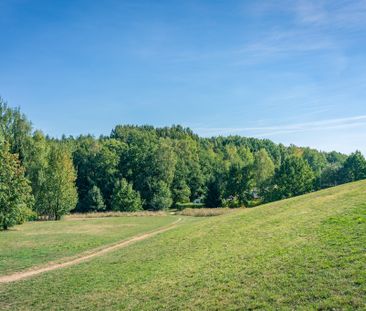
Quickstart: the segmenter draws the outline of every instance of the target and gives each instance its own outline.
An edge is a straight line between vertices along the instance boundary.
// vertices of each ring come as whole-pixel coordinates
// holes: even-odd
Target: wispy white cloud
[[[195,130],[205,136],[216,135],[221,135],[244,134],[256,137],[266,137],[284,134],[288,134],[300,132],[323,131],[353,128],[366,125],[366,115],[361,115],[357,116],[344,118],[330,119],[318,121],[271,126],[249,127],[236,127],[206,128],[195,128]]]
[[[299,23],[310,24],[317,26],[331,26],[334,28],[342,27],[347,28],[359,25],[365,25],[366,9],[366,0],[346,1],[317,1],[302,0],[298,1],[294,1],[293,8]]]
[[[356,0],[352,1],[342,0],[284,0],[280,1],[258,1],[250,6],[254,14],[259,15],[267,15],[277,13],[287,14],[291,16],[296,24],[304,26],[313,26],[317,27],[330,26],[333,28],[345,27],[346,28],[353,27],[359,25],[365,25],[366,21],[365,17],[366,11],[366,0]]]

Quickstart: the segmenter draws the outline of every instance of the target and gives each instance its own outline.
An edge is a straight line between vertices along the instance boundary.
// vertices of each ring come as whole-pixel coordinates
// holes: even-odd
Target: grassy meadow
[[[248,309],[285,310],[366,310],[366,181],[361,181],[249,209],[242,209],[219,216],[186,218],[175,229],[75,266],[46,273],[29,279],[7,284],[0,284],[1,310],[220,310],[244,310]],[[178,216],[159,217],[118,217],[25,224],[0,235],[1,274],[21,269],[70,255],[170,223]]]
[[[0,232],[0,275],[7,274],[35,266],[62,259],[66,257],[74,256],[86,251],[101,247],[107,244],[114,243],[132,236],[150,231],[172,223],[177,217],[170,216],[122,217],[94,218],[81,218],[68,216],[65,220],[59,221],[49,221],[29,222],[6,231]],[[90,214],[85,217],[91,217]]]

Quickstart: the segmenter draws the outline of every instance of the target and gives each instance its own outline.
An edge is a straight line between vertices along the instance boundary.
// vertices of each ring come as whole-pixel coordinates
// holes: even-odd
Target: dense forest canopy
[[[336,152],[324,152],[292,145],[288,147],[268,140],[236,136],[204,138],[198,136],[189,129],[178,125],[160,128],[149,126],[117,125],[108,136],[95,137],[89,134],[76,137],[51,138],[34,129],[26,117],[17,109],[11,108],[0,98],[0,154],[1,158],[0,191],[0,222],[4,228],[23,220],[22,213],[28,217],[43,217],[47,219],[57,219],[71,211],[82,212],[115,210],[119,211],[158,210],[186,206],[229,207],[252,206],[262,203],[290,197],[352,181],[366,178],[366,160],[358,150],[349,156]],[[17,195],[9,195],[9,189],[17,189]]]

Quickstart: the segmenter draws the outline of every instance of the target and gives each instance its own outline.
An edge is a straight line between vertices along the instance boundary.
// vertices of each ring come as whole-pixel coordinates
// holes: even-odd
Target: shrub
[[[142,208],[142,203],[141,198],[139,193],[133,189],[132,184],[128,183],[126,179],[122,178],[121,180],[116,183],[113,193],[112,198],[112,202],[111,206],[113,211],[125,211],[129,212],[141,210]]]

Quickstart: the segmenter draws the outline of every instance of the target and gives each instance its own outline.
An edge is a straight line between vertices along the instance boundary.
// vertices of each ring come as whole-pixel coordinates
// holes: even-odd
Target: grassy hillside
[[[192,222],[182,223],[178,228],[82,264],[68,268],[51,272],[26,280],[8,284],[0,284],[0,294],[1,308],[5,310],[30,309],[37,310],[117,310],[121,309],[138,310],[167,310],[188,309],[211,310],[234,309],[300,309],[304,310],[319,309],[340,309],[353,310],[366,308],[366,183],[362,181],[251,209],[242,210],[217,217],[201,218]]]

